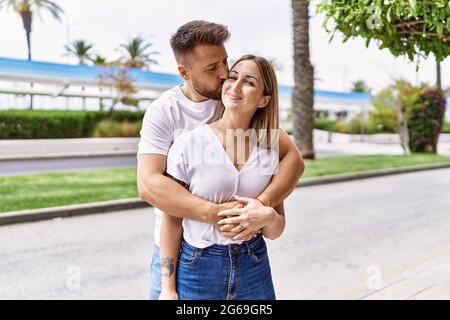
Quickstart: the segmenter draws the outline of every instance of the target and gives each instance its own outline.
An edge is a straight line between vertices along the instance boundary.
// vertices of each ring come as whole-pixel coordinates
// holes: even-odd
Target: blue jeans
[[[220,245],[215,245],[202,249],[194,247],[183,241],[177,272],[177,291],[180,300],[275,300],[275,295],[266,245],[263,236],[259,235],[253,239],[242,244]]]
[[[150,282],[150,300],[158,300],[161,290],[161,278],[160,255],[160,250],[158,246],[154,244],[154,249],[151,263]]]

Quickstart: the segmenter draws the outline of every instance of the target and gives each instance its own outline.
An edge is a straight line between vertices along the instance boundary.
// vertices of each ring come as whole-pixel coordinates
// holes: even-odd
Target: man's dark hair
[[[229,33],[227,27],[223,25],[201,20],[195,20],[185,24],[178,28],[177,32],[173,34],[170,40],[170,44],[174,53],[177,63],[181,63],[182,58],[188,53],[194,49],[196,45],[200,44],[217,45],[223,44],[229,37]]]

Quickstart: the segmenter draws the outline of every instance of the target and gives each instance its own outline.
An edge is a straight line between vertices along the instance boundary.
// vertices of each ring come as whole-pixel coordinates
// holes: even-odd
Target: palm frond
[[[49,11],[52,15],[53,17],[59,21],[61,21],[61,16],[64,12],[62,8],[58,5],[52,1],[46,0],[34,0],[33,3],[37,10],[38,11],[40,11],[40,9],[45,9]]]
[[[148,49],[154,45],[150,42],[147,42],[143,37],[139,36],[131,39],[127,42],[119,45],[119,50],[123,48],[121,60],[124,65],[135,68],[148,68],[152,64],[157,64],[157,61],[150,57],[159,53],[156,51],[147,52]]]

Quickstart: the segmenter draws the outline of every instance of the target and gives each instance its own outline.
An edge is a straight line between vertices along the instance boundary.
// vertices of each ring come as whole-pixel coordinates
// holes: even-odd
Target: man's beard
[[[219,100],[221,99],[222,85],[220,87],[217,91],[208,90],[200,88],[195,84],[197,83],[193,83],[192,87],[196,92],[204,97],[209,98],[207,99]]]

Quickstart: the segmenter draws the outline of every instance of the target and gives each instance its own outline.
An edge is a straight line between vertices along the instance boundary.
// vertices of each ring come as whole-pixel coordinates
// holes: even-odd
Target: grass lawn
[[[444,121],[443,127],[442,130],[443,133],[450,133],[450,122]]]
[[[62,173],[61,172],[32,174],[16,176],[10,176],[0,177],[0,212],[49,207],[73,204],[85,203],[137,197],[137,189],[135,180],[136,172],[135,168],[122,168],[118,169],[87,170],[83,171]]]
[[[388,169],[400,168],[442,163],[450,163],[450,157],[448,156],[433,155],[427,154],[413,154],[409,156],[399,155],[379,155],[357,156],[335,157],[317,159],[313,161],[306,161],[306,166],[303,178],[308,178],[341,174]]]
[[[0,212],[12,211],[93,202],[137,197],[136,178],[136,168],[121,168],[119,169],[107,169],[60,173],[45,173],[0,177]],[[305,178],[384,169],[406,167],[435,163],[450,163],[450,157],[430,155],[415,154],[410,156],[387,156],[383,155],[371,156],[355,156],[324,158],[306,162]]]

